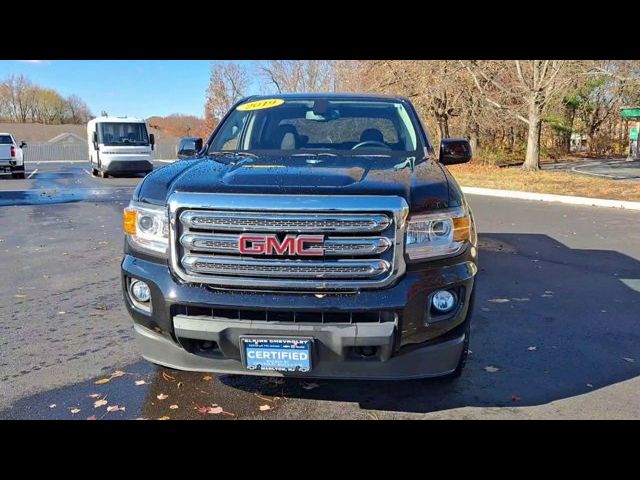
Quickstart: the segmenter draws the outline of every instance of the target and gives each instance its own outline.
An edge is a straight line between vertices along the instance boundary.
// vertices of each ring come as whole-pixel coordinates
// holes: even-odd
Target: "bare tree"
[[[248,75],[245,68],[237,62],[226,62],[222,63],[213,63],[210,80],[206,96],[204,129],[209,132],[213,130],[219,121],[235,102],[245,96],[250,83]]]
[[[259,63],[259,71],[267,90],[277,93],[316,92],[336,91],[336,79],[333,61],[325,60],[271,60]]]
[[[538,170],[540,158],[540,140],[542,128],[543,115],[550,102],[568,87],[570,76],[566,75],[573,62],[557,60],[530,60],[524,61],[516,60],[505,62],[463,62],[483,99],[494,107],[508,111],[517,119],[526,124],[528,128],[525,160],[522,168],[526,170]]]

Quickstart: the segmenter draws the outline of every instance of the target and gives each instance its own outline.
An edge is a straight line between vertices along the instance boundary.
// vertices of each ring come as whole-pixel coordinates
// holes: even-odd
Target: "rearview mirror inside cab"
[[[442,139],[440,145],[440,149],[439,160],[442,164],[447,165],[466,163],[470,161],[472,157],[472,150],[469,142],[465,139]]]

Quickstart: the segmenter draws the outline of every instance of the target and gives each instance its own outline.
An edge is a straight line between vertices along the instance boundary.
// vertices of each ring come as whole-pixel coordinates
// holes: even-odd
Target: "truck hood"
[[[447,178],[440,164],[432,160],[419,160],[414,157],[356,156],[322,156],[252,157],[219,156],[202,159],[183,160],[156,170],[147,176],[135,191],[134,198],[139,201],[164,205],[172,192],[197,193],[278,194],[301,195],[308,194],[323,195],[395,195],[405,198],[413,211],[447,208],[450,204]]]

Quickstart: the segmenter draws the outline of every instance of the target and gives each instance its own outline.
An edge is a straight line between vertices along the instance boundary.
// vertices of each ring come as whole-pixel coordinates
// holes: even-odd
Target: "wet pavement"
[[[471,336],[471,354],[463,378],[450,384],[439,381],[373,382],[279,379],[183,372],[158,367],[140,359],[133,337],[132,325],[121,299],[119,272],[122,248],[121,213],[138,179],[93,179],[76,164],[52,167],[31,179],[32,188],[109,188],[112,196],[82,198],[78,201],[0,206],[0,279],[0,418],[123,419],[353,419],[454,418],[640,418],[640,325],[637,321],[640,302],[640,215],[635,212],[473,196],[468,196],[477,216],[481,242],[477,297]]]

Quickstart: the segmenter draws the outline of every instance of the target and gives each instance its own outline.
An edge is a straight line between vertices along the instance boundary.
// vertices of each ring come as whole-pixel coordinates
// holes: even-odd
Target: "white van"
[[[152,156],[155,140],[153,134],[149,134],[145,120],[129,117],[108,117],[102,116],[89,121],[87,125],[87,137],[92,174],[104,178],[110,174],[141,173],[150,173],[153,169]]]

